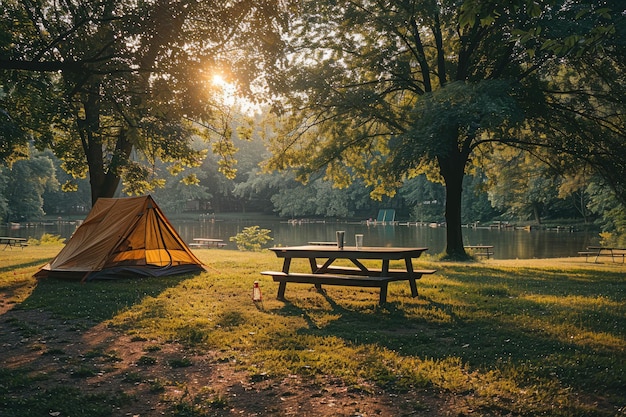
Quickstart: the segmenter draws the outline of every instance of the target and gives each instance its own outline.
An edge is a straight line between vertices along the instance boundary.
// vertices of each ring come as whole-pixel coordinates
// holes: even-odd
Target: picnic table
[[[582,256],[584,255],[587,262],[589,259],[589,257],[593,257],[595,262],[597,263],[599,258],[604,256],[611,257],[613,262],[615,262],[615,258],[621,258],[624,264],[624,258],[626,255],[626,248],[611,247],[601,246],[588,246],[585,251],[578,252],[578,254]]]
[[[468,249],[474,254],[477,256],[484,256],[488,259],[492,256],[494,255],[494,250],[493,252],[494,246],[492,245],[468,245],[463,248]]]
[[[27,239],[23,238],[15,237],[0,237],[0,246],[4,244],[3,250],[6,250],[8,248],[18,247],[23,248],[26,246],[28,246]]]
[[[206,238],[193,238],[194,242],[189,244],[190,247],[204,247],[208,248],[211,247],[215,247],[220,248],[226,246],[226,244],[222,239]]]
[[[269,248],[280,258],[284,258],[282,271],[264,271],[260,274],[272,276],[274,281],[279,283],[277,298],[283,300],[287,283],[304,283],[313,284],[318,291],[322,291],[322,285],[369,287],[376,287],[380,288],[379,299],[379,305],[386,303],[388,286],[388,282],[401,281],[409,281],[412,296],[417,298],[418,294],[416,282],[422,275],[435,273],[435,270],[415,270],[412,263],[413,259],[419,258],[426,248],[374,247],[365,247],[359,248],[347,246],[341,249],[336,246],[324,245],[307,245],[303,246]],[[292,259],[307,259],[310,267],[311,273],[291,272]],[[393,259],[403,261],[404,268],[390,269],[390,263]],[[373,268],[365,265],[362,261],[373,261],[380,261],[380,267]],[[342,266],[333,264],[338,260],[349,260],[353,266]]]

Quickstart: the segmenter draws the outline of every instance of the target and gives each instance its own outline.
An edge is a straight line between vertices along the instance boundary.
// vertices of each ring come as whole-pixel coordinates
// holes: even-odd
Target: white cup
[[[362,248],[363,246],[363,234],[355,234],[355,242],[356,248],[357,250]]]

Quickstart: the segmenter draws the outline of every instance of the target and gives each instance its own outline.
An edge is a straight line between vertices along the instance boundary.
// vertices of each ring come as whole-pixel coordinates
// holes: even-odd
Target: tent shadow
[[[76,280],[58,279],[54,278],[40,279],[31,294],[18,307],[22,309],[32,309],[43,308],[61,317],[71,319],[86,319],[92,322],[99,322],[113,318],[119,312],[140,303],[147,297],[156,297],[169,288],[177,286],[182,282],[195,276],[197,274],[184,274],[155,278],[127,278],[116,280],[94,281],[83,283]]]

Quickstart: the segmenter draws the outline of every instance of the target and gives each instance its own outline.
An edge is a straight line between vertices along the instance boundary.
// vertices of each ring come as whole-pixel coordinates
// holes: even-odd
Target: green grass
[[[36,270],[34,260],[54,256],[55,249],[29,248],[22,251],[0,251],[0,290],[6,303],[15,303],[15,309],[42,310],[71,321],[78,330],[102,323],[120,329],[139,340],[155,340],[154,346],[175,340],[196,352],[217,348],[224,360],[235,359],[239,369],[256,378],[279,380],[288,375],[300,375],[322,385],[329,375],[340,379],[354,390],[367,390],[374,385],[395,393],[417,390],[433,392],[444,398],[462,398],[480,415],[616,416],[626,404],[626,267],[609,265],[594,267],[576,264],[553,266],[499,266],[490,262],[465,264],[420,262],[420,266],[439,270],[418,282],[420,297],[412,299],[407,283],[392,283],[386,307],[378,307],[376,290],[353,288],[329,287],[324,295],[307,285],[291,284],[287,286],[287,303],[276,300],[277,285],[258,271],[280,268],[281,262],[270,252],[253,253],[223,250],[201,250],[196,253],[209,265],[209,271],[200,275],[144,280],[80,283],[69,281],[44,280],[36,283],[29,277]],[[22,374],[0,368],[0,379],[9,383],[0,383],[0,404],[9,403],[25,416],[36,401],[46,403],[45,393],[16,402],[14,394],[29,380]],[[178,402],[172,415],[203,415],[194,404]],[[250,296],[254,280],[259,281],[264,297],[262,304],[253,303]],[[104,410],[124,397],[115,396],[90,400],[93,407],[100,403]],[[193,365],[183,355],[169,363],[173,368]],[[138,362],[144,367],[154,363],[148,351]],[[116,352],[91,352],[114,362]],[[129,380],[141,379],[141,366],[128,376]],[[87,398],[80,396],[71,401],[79,408]],[[35,330],[11,323],[27,335]],[[214,407],[226,404],[226,398],[216,397]],[[89,373],[90,369],[74,369],[78,376]],[[98,408],[89,415],[108,415]]]

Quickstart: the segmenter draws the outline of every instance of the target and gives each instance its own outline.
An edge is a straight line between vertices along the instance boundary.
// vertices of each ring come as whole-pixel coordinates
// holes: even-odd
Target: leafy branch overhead
[[[39,148],[49,147],[66,162],[65,168],[76,177],[90,176],[93,200],[100,196],[112,196],[122,177],[128,193],[142,193],[162,183],[163,173],[154,169],[158,160],[188,167],[199,166],[206,152],[191,146],[191,139],[198,135],[210,141],[222,141],[218,152],[224,157],[223,170],[232,175],[234,148],[223,145],[231,133],[226,127],[230,121],[219,107],[220,91],[210,82],[215,73],[220,73],[232,80],[240,80],[242,94],[251,94],[250,86],[261,73],[270,74],[275,71],[274,57],[281,44],[279,34],[285,23],[280,7],[289,3],[261,0],[213,3],[207,2],[158,0],[154,2],[137,2],[106,0],[100,2],[25,0],[1,2],[0,11],[0,115],[2,122],[2,158],[10,160],[27,154],[27,143],[32,137]]]
[[[339,186],[347,184],[346,175],[362,177],[371,188],[374,197],[392,193],[406,179],[425,172],[431,177],[439,177],[446,187],[447,254],[454,257],[464,258],[461,224],[461,198],[463,177],[472,167],[475,154],[487,154],[496,142],[538,154],[537,149],[550,149],[553,166],[565,167],[563,161],[571,157],[601,172],[613,189],[626,201],[626,169],[622,161],[626,144],[623,101],[626,25],[623,4],[616,0],[602,2],[551,0],[540,2],[529,0],[441,2],[411,0],[366,2],[329,2],[304,1],[288,41],[293,54],[284,76],[280,108],[284,117],[283,130],[274,140],[269,168],[296,167],[302,179],[325,168],[326,175],[336,179]]]

